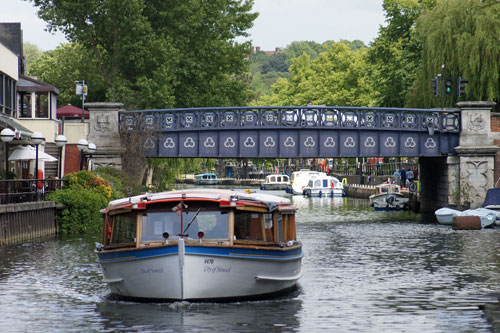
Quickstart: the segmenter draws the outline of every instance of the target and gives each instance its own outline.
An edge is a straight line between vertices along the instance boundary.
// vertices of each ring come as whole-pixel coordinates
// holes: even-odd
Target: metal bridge
[[[301,106],[297,107],[231,107],[119,111],[120,135],[136,135],[142,146],[145,156],[152,157],[281,158],[411,156],[436,156],[455,154],[454,147],[458,146],[460,131],[460,112],[455,110],[350,107]]]

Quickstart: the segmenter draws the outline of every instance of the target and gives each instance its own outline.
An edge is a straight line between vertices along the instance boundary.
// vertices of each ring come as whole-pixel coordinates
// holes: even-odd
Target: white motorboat
[[[220,181],[215,173],[203,173],[205,174],[201,174],[195,175],[194,184],[197,185],[216,185],[220,183]]]
[[[376,193],[369,196],[370,204],[376,210],[397,210],[406,209],[409,199],[402,195],[400,190],[400,186],[395,184],[385,183],[376,186]]]
[[[132,299],[179,300],[223,300],[267,297],[293,289],[301,275],[302,245],[296,238],[295,213],[296,209],[286,198],[258,193],[237,192],[228,190],[194,189],[141,195],[112,201],[104,211],[103,242],[97,246],[96,252],[105,282],[113,294]]]
[[[260,189],[263,190],[285,190],[290,184],[290,178],[288,175],[278,174],[272,174],[267,176],[266,177],[264,183],[261,184]]]
[[[304,189],[307,185],[311,176],[323,175],[327,176],[325,172],[312,171],[307,169],[301,169],[300,171],[296,171],[292,173],[291,178],[291,185],[287,188],[286,192],[295,195],[304,195]]]
[[[453,221],[453,218],[461,213],[460,211],[445,207],[444,207],[435,211],[435,215],[439,223],[442,224],[451,225]]]
[[[322,173],[318,175],[314,175],[310,177],[308,183],[305,187],[303,191],[305,196],[310,197],[338,197],[343,196],[344,192],[344,188],[342,183],[336,178]]]

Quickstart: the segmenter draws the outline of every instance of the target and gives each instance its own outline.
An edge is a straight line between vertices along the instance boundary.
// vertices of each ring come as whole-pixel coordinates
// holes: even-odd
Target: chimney
[[[260,52],[261,48],[262,47],[258,46],[256,48],[256,53]]]
[[[276,47],[275,50],[276,54],[277,53],[281,51],[281,48],[280,47]]]

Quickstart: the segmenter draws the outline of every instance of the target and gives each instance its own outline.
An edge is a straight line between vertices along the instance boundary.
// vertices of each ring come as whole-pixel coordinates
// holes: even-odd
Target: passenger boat
[[[276,174],[272,174],[267,176],[266,177],[264,183],[261,184],[260,189],[263,190],[285,190],[290,184],[290,178],[288,175]]]
[[[201,174],[195,175],[194,184],[197,185],[216,185],[220,183],[220,182],[216,174],[212,173],[203,173],[205,174]]]
[[[98,245],[96,252],[103,276],[112,294],[134,299],[208,301],[269,297],[293,289],[301,276],[302,244],[296,239],[295,209],[289,199],[260,193],[250,193],[212,189],[193,189],[141,195],[112,201],[103,212],[103,243]]]
[[[292,173],[291,178],[291,184],[287,188],[286,192],[295,195],[304,195],[304,189],[307,185],[309,181],[310,177],[320,175],[327,175],[323,172],[313,171],[306,169],[301,169],[300,171],[296,171]]]
[[[399,185],[393,184],[384,183],[376,186],[376,193],[369,197],[370,205],[376,209],[374,210],[399,210],[407,208],[407,204],[409,199],[405,197],[401,193]]]
[[[309,178],[309,181],[303,191],[305,196],[310,197],[328,197],[338,197],[343,196],[344,192],[344,188],[342,183],[336,178],[322,173],[318,175],[314,175]]]

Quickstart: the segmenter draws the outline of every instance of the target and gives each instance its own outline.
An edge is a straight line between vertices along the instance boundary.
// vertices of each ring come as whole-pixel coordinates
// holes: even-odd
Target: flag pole
[[[180,204],[181,221],[181,235],[179,235],[183,238],[184,236],[184,234],[183,229],[184,231],[183,222],[183,206],[184,204],[182,200]]]

